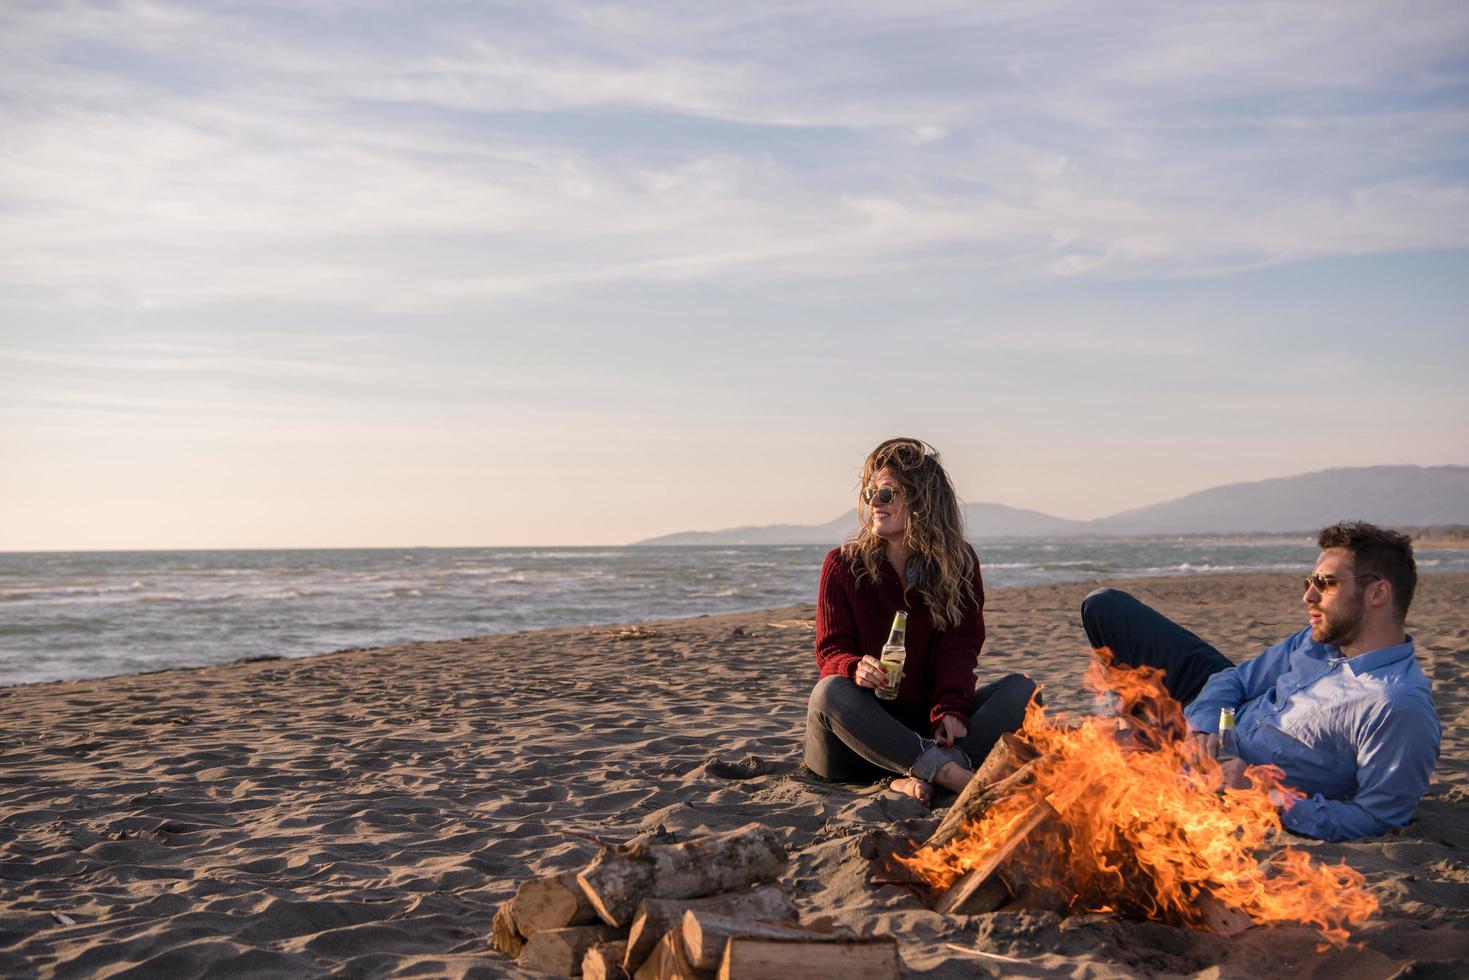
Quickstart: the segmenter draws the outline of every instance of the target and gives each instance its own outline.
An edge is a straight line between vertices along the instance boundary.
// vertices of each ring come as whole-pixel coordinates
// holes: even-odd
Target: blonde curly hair
[[[863,465],[857,505],[861,530],[856,538],[842,545],[842,555],[853,563],[858,584],[868,578],[877,581],[885,554],[885,541],[874,533],[871,506],[862,499],[862,493],[879,471],[887,470],[899,484],[908,510],[904,541],[912,553],[905,575],[929,607],[936,629],[943,630],[959,624],[967,607],[977,601],[973,583],[976,560],[972,550],[966,545],[958,496],[935,448],[921,440],[903,437],[886,440],[870,453]]]

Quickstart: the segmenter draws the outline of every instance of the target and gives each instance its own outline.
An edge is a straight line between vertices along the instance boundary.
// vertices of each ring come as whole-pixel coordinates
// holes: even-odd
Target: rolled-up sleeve
[[[1291,653],[1298,647],[1309,630],[1304,630],[1263,651],[1260,655],[1237,667],[1219,671],[1210,677],[1197,696],[1186,708],[1185,715],[1190,730],[1217,734],[1219,721],[1219,709],[1225,707],[1238,708],[1247,702],[1266,695],[1281,676],[1289,670]]]

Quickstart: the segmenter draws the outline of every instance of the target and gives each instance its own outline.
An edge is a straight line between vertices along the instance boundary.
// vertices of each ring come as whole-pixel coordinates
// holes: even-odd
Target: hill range
[[[1400,465],[1326,469],[1301,475],[1213,487],[1172,500],[1088,521],[1078,521],[995,503],[964,504],[967,535],[971,538],[1129,536],[1168,534],[1233,534],[1310,532],[1339,519],[1362,519],[1386,526],[1405,527],[1469,524],[1469,466],[1420,466]],[[856,531],[856,516],[849,512],[820,525],[781,524],[674,533],[635,542],[640,545],[837,544]]]

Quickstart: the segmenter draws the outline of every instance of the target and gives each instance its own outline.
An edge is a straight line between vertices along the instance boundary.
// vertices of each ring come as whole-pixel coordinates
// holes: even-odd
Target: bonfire
[[[1248,767],[1249,789],[1225,787],[1219,762],[1198,752],[1196,740],[1187,740],[1181,706],[1164,692],[1160,670],[1117,668],[1105,650],[1087,673],[1088,686],[1120,704],[1119,717],[1051,720],[1040,706],[1032,703],[1021,731],[1000,744],[927,845],[897,860],[940,896],[941,911],[986,911],[1008,904],[1069,913],[1104,912],[1232,934],[1252,924],[1299,923],[1314,926],[1329,944],[1345,946],[1350,930],[1378,910],[1361,874],[1343,864],[1323,864],[1282,842],[1278,805],[1287,807],[1301,795],[1281,783],[1282,771],[1270,766]]]

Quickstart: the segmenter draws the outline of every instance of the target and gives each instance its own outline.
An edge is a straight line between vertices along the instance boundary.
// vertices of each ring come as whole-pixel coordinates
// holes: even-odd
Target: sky
[[[1349,465],[1469,463],[1469,6],[1463,3],[1023,2],[560,3],[7,0],[0,20],[0,550],[620,544],[679,530],[830,520],[853,506],[861,459],[885,437],[915,435],[938,447],[963,497],[1084,520],[1222,485]]]

